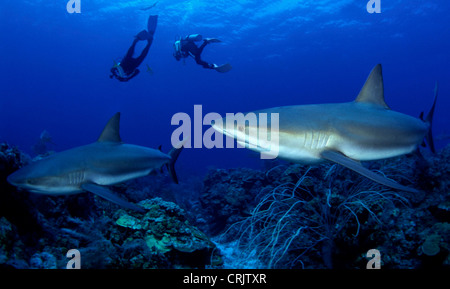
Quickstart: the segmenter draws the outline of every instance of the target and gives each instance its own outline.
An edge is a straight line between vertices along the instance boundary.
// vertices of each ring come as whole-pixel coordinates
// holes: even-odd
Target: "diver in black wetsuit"
[[[156,28],[158,16],[154,15],[149,17],[148,22],[148,31],[144,30],[138,33],[135,37],[135,39],[132,44],[124,58],[118,63],[114,65],[111,69],[111,73],[110,78],[116,77],[119,81],[124,82],[128,81],[134,77],[140,72],[138,67],[143,61],[147,55],[153,40],[153,36]],[[141,53],[139,57],[133,58],[134,53],[136,44],[140,41],[144,41],[147,40],[147,44]]]
[[[199,46],[194,43],[202,40],[202,36],[198,34],[187,35],[184,39],[175,40],[174,47],[174,51],[173,55],[178,62],[182,58],[186,58],[190,56],[195,59],[196,63],[207,69],[213,69],[219,72],[226,72],[231,69],[231,65],[227,64],[220,66],[213,63],[209,63],[201,59],[201,54],[206,46],[208,44],[221,42],[220,40],[213,38],[207,38],[203,39],[203,43]]]

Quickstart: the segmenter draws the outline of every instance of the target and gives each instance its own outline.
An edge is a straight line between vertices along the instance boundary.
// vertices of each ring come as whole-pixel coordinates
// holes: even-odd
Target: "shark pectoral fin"
[[[89,183],[81,185],[81,188],[92,193],[101,197],[107,200],[129,209],[135,210],[141,213],[145,213],[144,209],[134,204],[130,203],[111,192],[108,188],[100,186],[95,184]]]
[[[408,192],[414,193],[418,193],[419,191],[415,189],[404,186],[388,179],[376,173],[375,173],[364,167],[358,162],[349,158],[342,154],[338,152],[334,151],[323,151],[321,154],[322,158],[326,159],[339,164],[348,168],[376,182],[395,189]]]

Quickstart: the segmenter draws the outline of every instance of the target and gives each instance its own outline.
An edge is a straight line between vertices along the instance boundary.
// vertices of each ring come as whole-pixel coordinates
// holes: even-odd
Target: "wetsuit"
[[[183,57],[187,57],[190,55],[195,58],[196,63],[206,68],[210,69],[214,69],[214,64],[211,64],[206,62],[201,59],[201,54],[204,48],[208,43],[205,39],[201,46],[197,47],[197,45],[192,40],[188,40],[184,39],[186,40],[181,40],[181,52]]]
[[[150,37],[147,40],[147,44],[141,53],[139,57],[133,58],[134,53],[135,51],[135,47],[139,39],[136,38],[131,46],[128,50],[127,53],[120,63],[118,68],[117,66],[111,68],[112,74],[120,81],[124,82],[128,81],[134,77],[141,71],[137,68],[143,61],[148,53],[154,37]]]

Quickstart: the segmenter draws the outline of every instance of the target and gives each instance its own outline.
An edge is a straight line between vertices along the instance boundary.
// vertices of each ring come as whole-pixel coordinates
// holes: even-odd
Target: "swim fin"
[[[138,33],[135,37],[139,40],[141,40],[141,41],[149,39],[150,35],[149,34],[146,30],[142,30],[142,31]]]
[[[231,70],[232,68],[231,64],[228,63],[220,66],[217,66],[213,69],[216,70],[217,72],[224,73],[225,73]]]
[[[150,15],[148,19],[147,28],[148,33],[149,33],[152,37],[155,32],[157,25],[158,15]]]

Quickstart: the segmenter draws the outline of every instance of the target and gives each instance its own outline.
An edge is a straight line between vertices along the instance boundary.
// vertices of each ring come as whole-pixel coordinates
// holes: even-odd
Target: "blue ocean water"
[[[378,63],[382,63],[386,103],[394,110],[417,117],[431,108],[435,83],[439,82],[439,97],[433,121],[433,132],[437,149],[443,149],[450,141],[450,117],[446,110],[450,107],[450,1],[380,0],[381,13],[369,13],[366,0],[271,1],[259,0],[115,0],[79,0],[81,13],[69,13],[66,0],[55,1],[3,0],[0,4],[1,52],[0,87],[0,143],[5,142],[34,157],[39,138],[52,137],[47,148],[57,152],[94,142],[111,116],[121,111],[121,134],[123,142],[170,151],[172,133],[180,126],[170,124],[175,113],[186,113],[194,119],[194,105],[202,105],[202,116],[212,112],[220,114],[244,112],[279,106],[353,101],[372,68]],[[285,244],[293,245],[283,260],[271,267],[299,268],[304,266],[297,250],[308,246],[309,264],[324,269],[328,259],[325,252],[337,247],[338,260],[348,255],[348,268],[362,263],[360,256],[372,240],[364,240],[366,236],[379,238],[376,245],[390,255],[384,262],[394,268],[415,268],[443,263],[448,254],[448,189],[448,149],[435,158],[425,155],[431,164],[425,171],[412,159],[395,159],[382,168],[408,185],[408,178],[418,177],[417,183],[427,193],[419,196],[397,194],[381,189],[372,196],[367,194],[367,178],[351,179],[355,186],[348,187],[350,170],[340,170],[335,166],[324,167],[288,166],[268,171],[245,170],[264,166],[258,155],[245,149],[203,148],[184,149],[176,164],[180,185],[172,186],[160,178],[147,178],[139,188],[139,180],[128,187],[114,187],[119,193],[128,189],[128,197],[133,203],[145,198],[149,209],[146,220],[153,218],[153,205],[159,208],[158,222],[149,222],[156,226],[175,212],[180,219],[167,221],[160,229],[158,238],[171,230],[182,235],[184,231],[172,224],[185,223],[180,209],[169,200],[186,210],[209,238],[225,231],[229,224],[243,222],[241,227],[268,228],[267,224],[281,224],[287,235],[279,237]],[[138,238],[127,243],[130,223],[120,223],[127,215],[114,204],[102,203],[100,208],[91,194],[55,198],[15,191],[2,179],[8,201],[1,203],[0,226],[2,230],[0,263],[19,268],[48,268],[45,259],[58,258],[58,266],[67,262],[59,247],[74,246],[80,242],[84,260],[89,260],[91,267],[131,267],[143,261],[126,255],[136,248],[136,255],[155,256],[147,250],[159,240],[146,238],[144,244]],[[137,33],[144,29],[149,15],[159,15],[154,41],[137,77],[125,83],[109,78],[111,67],[124,56]],[[172,54],[174,40],[193,32],[223,40],[207,46],[202,55],[204,60],[219,64],[230,63],[234,69],[224,74],[202,68],[191,59],[176,61]],[[229,265],[244,260],[252,268],[260,266],[255,250],[270,247],[263,242],[234,258],[233,243],[246,241],[244,233],[231,231],[230,243],[214,239]],[[315,199],[323,200],[329,215],[334,212],[335,222],[328,224],[335,240],[347,240],[337,245],[322,236],[323,232],[304,229],[318,218]],[[283,206],[291,202],[291,191],[301,205],[292,209],[292,222]],[[361,198],[359,210],[347,201],[356,195]],[[441,254],[434,251],[438,234],[442,235]],[[104,260],[97,265],[94,247]],[[273,191],[275,198],[264,198],[263,193]],[[266,207],[274,208],[270,217],[264,215]],[[208,168],[238,168],[227,172]],[[263,215],[259,221],[244,217]],[[161,193],[163,199],[147,199]],[[383,228],[383,237],[377,234],[378,228]],[[306,176],[304,184],[299,181],[300,175]],[[166,267],[149,262],[146,266]],[[254,202],[262,200],[257,211]],[[138,42],[137,54],[144,47]],[[50,236],[60,238],[55,244]],[[210,126],[202,126],[202,133]]]
[[[177,111],[193,115],[194,105],[202,105],[203,113],[216,112],[222,115],[284,105],[351,101],[358,93],[372,67],[378,63],[383,63],[386,102],[394,109],[416,117],[431,106],[435,80],[440,82],[440,95],[434,119],[434,133],[439,147],[448,142],[450,118],[445,110],[449,107],[450,75],[450,20],[447,14],[450,4],[444,1],[381,1],[381,13],[368,13],[365,1],[340,0],[302,1],[148,1],[105,1],[80,1],[81,13],[68,13],[65,1],[37,1],[5,0],[0,5],[2,36],[0,47],[2,61],[0,93],[0,140],[8,142],[29,153],[44,129],[50,133],[55,152],[95,141],[109,117],[119,110],[122,114],[121,131],[123,141],[150,147],[162,146],[164,151],[169,151],[171,134],[177,126],[171,125],[171,118]],[[159,22],[150,51],[141,68],[141,74],[127,83],[121,83],[108,77],[111,66],[125,54],[135,35],[144,28],[149,14],[159,14]],[[260,166],[259,159],[244,149],[197,149],[185,150],[179,162],[179,171],[200,172],[209,166],[222,167]],[[178,63],[172,56],[172,45],[176,37],[198,32],[205,37],[216,37],[224,42],[207,46],[203,54],[204,60],[220,64],[230,62],[234,69],[225,75],[201,68],[191,59]],[[146,64],[152,68],[154,74],[146,73]]]

